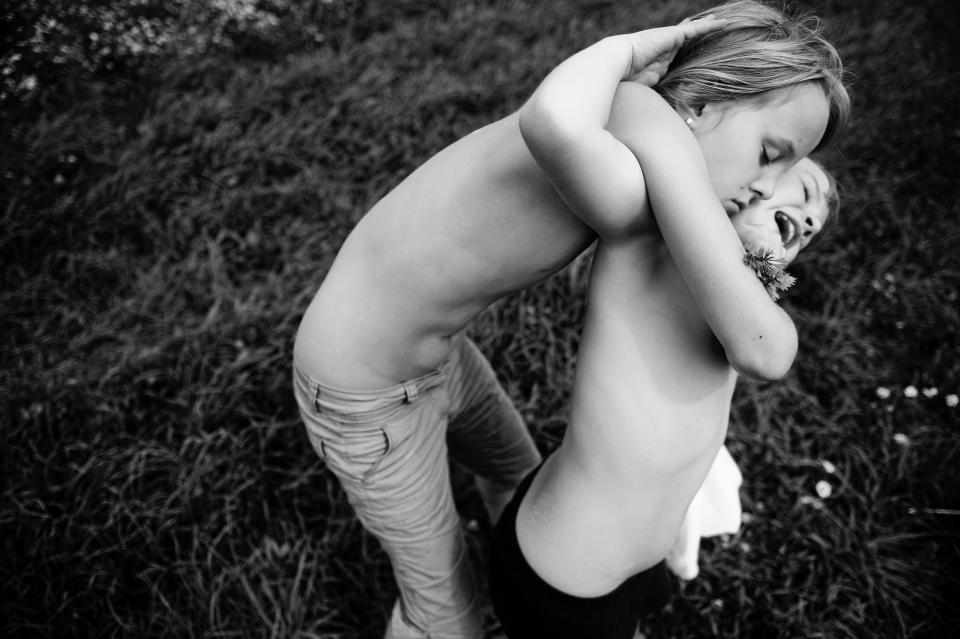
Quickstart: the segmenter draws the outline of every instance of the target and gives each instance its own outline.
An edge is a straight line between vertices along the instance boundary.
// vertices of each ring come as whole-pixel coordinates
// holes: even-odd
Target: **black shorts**
[[[489,562],[489,586],[494,609],[509,639],[632,639],[642,615],[660,610],[672,597],[671,581],[664,562],[631,577],[610,593],[597,597],[585,598],[569,595],[553,587],[541,579],[528,564],[519,547],[516,532],[516,519],[519,506],[539,467],[521,482],[512,500],[505,509],[494,531]]]

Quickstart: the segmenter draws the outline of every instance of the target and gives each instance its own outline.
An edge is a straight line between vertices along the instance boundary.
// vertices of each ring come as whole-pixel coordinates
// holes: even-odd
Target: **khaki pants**
[[[299,408],[312,446],[338,478],[362,525],[378,539],[390,558],[400,594],[385,636],[399,638],[478,638],[483,636],[478,595],[451,489],[447,455],[448,451],[479,478],[489,510],[496,508],[491,501],[506,500],[525,475],[540,463],[540,456],[521,418],[498,382],[489,364],[469,338],[459,337],[449,360],[437,371],[387,389],[375,391],[346,391],[320,385],[294,364],[294,386]]]

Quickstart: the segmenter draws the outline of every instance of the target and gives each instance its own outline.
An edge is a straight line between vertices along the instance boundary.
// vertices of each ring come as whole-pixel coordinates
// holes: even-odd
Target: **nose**
[[[750,189],[759,199],[764,200],[770,199],[773,194],[777,176],[771,172],[766,172],[750,184]]]
[[[807,238],[819,232],[822,228],[822,221],[817,217],[808,213],[804,218],[803,223],[804,228],[802,237]]]

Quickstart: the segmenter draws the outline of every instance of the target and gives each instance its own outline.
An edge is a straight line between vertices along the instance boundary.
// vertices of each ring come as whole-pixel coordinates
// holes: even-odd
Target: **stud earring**
[[[686,118],[685,123],[689,126],[687,127],[692,127],[693,122],[693,118],[691,117],[687,117],[689,118]]]

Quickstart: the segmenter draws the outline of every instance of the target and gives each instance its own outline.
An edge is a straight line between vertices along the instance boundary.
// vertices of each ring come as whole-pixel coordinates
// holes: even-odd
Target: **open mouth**
[[[782,211],[776,211],[774,216],[781,238],[784,247],[787,248],[798,242],[801,236],[800,231],[794,221]]]

